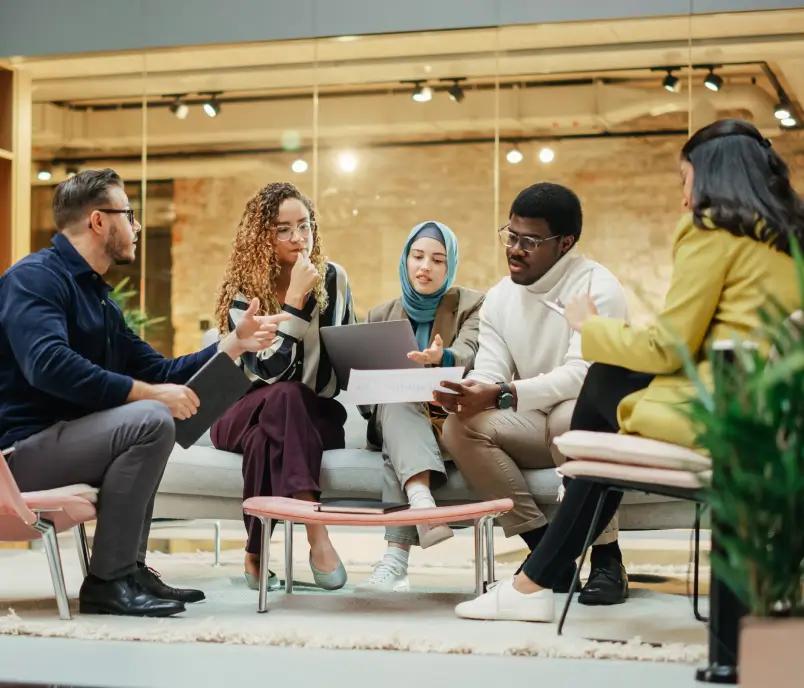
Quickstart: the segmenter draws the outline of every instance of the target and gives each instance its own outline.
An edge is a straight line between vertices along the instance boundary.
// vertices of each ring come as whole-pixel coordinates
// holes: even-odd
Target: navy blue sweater
[[[184,383],[216,352],[217,344],[199,352],[174,359],[166,359],[125,325],[122,312],[108,296],[111,287],[89,265],[63,234],[57,234],[52,241],[53,247],[31,254],[14,265],[0,277],[0,450],[5,448],[60,421],[76,419],[93,412],[112,408],[125,403],[135,379],[150,383]]]

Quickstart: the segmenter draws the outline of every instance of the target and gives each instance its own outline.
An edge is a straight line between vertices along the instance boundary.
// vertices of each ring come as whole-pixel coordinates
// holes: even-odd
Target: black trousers
[[[544,588],[552,588],[559,576],[565,573],[568,565],[580,555],[599,498],[604,488],[598,484],[580,479],[567,480],[565,495],[543,538],[526,561],[522,570],[529,579]],[[607,364],[593,364],[590,368],[579,396],[571,422],[571,429],[613,433],[619,430],[616,411],[621,400],[628,395],[646,387],[654,376]],[[595,537],[599,536],[616,512],[622,497],[620,492],[611,492],[606,499]]]

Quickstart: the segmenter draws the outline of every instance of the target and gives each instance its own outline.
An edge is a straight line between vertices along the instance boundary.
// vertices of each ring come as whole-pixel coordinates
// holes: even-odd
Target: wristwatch
[[[496,404],[496,408],[502,410],[508,409],[512,407],[514,403],[514,396],[511,390],[511,386],[507,383],[503,382],[496,383],[501,387],[497,397]]]

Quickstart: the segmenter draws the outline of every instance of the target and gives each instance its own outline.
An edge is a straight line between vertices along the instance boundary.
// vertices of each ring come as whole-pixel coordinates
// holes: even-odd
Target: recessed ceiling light
[[[300,174],[304,173],[308,170],[309,166],[306,160],[300,158],[293,161],[291,165],[291,168],[294,173]]]
[[[549,164],[553,161],[555,157],[555,150],[547,145],[539,150],[538,157],[541,162],[545,164]]]
[[[37,179],[44,182],[51,180],[53,175],[51,170],[48,166],[40,167],[37,173]]]
[[[513,164],[517,164],[521,163],[524,158],[524,155],[518,147],[514,147],[506,153],[506,159],[508,163]]]
[[[342,151],[337,158],[337,163],[340,170],[346,173],[352,173],[358,168],[358,158],[352,151]]]

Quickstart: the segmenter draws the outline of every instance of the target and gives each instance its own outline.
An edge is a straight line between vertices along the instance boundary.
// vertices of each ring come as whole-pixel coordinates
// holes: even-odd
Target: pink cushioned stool
[[[295,523],[329,525],[376,526],[426,524],[431,526],[469,521],[474,523],[475,590],[478,595],[484,591],[484,583],[494,581],[493,518],[514,508],[512,500],[503,499],[426,509],[410,509],[378,514],[339,513],[321,512],[314,510],[317,503],[281,497],[252,497],[243,502],[243,509],[246,514],[259,519],[262,526],[262,543],[260,564],[258,613],[267,612],[267,583],[271,521],[285,521],[285,593],[292,593],[293,537],[293,527]],[[485,532],[486,579],[483,570],[484,549],[483,537]]]

